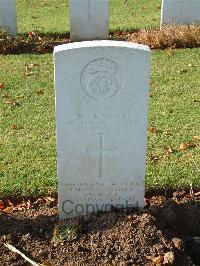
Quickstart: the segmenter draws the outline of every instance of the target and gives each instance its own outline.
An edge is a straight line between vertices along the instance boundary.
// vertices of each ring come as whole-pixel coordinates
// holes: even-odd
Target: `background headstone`
[[[143,207],[144,201],[144,187],[146,152],[147,130],[147,105],[149,89],[150,63],[150,51],[148,46],[118,41],[89,41],[63,45],[55,47],[54,53],[55,69],[57,137],[58,181],[59,209],[60,219],[77,216],[100,210],[109,210],[112,205],[118,208],[135,206]]]
[[[170,23],[181,24],[185,24],[200,23],[200,0],[162,0],[161,22],[161,25]]]
[[[0,0],[0,26],[4,26],[4,27],[8,28],[9,32],[13,34],[16,34],[17,32],[17,28],[16,11],[16,0]]]
[[[109,36],[109,0],[70,0],[70,37],[71,41],[77,41],[96,40],[107,39]]]

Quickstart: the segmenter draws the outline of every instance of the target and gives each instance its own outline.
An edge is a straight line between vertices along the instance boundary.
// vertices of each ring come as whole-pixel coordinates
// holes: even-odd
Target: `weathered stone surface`
[[[107,39],[109,36],[109,0],[70,0],[70,35],[71,41],[79,41],[96,40]]]
[[[200,23],[200,1],[198,0],[163,0],[162,3],[161,24],[161,25],[170,23],[173,24],[173,23],[178,24],[185,24]]]
[[[150,64],[150,49],[146,46],[126,42],[106,41],[90,41],[63,45],[56,47],[54,51],[55,69],[56,104],[57,130],[57,140],[59,191],[59,211],[61,219],[86,214],[100,210],[109,210],[112,205],[118,208],[135,206],[144,207],[144,188],[145,166],[147,131],[147,104],[149,88]]]

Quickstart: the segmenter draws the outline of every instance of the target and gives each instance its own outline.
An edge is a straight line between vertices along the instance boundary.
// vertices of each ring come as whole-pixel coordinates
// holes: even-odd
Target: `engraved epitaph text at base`
[[[56,106],[57,140],[57,149],[59,212],[60,220],[94,212],[108,210],[113,206],[118,208],[138,206],[143,208],[144,202],[144,186],[147,131],[147,111],[149,87],[150,65],[150,49],[146,46],[124,42],[108,41],[87,41],[89,42],[76,43],[58,46],[54,49],[55,72]]]

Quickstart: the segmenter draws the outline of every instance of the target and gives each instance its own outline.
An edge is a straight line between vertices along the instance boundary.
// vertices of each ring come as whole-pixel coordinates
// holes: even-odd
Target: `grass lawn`
[[[17,0],[17,7],[18,29],[19,33],[26,33],[32,31],[36,29],[46,34],[51,33],[62,33],[69,32],[69,0],[58,0],[60,1],[48,0],[39,1],[37,0]],[[153,0],[149,1],[143,0],[110,0],[110,30],[120,30],[139,29],[144,28],[159,27],[161,11],[160,8],[161,4],[161,0]]]
[[[49,191],[57,191],[56,158],[55,131],[54,93],[53,82],[53,65],[51,53],[42,55],[16,55],[0,56],[2,66],[0,74],[0,82],[4,82],[5,88],[1,90],[0,95],[2,129],[1,136],[1,148],[2,170],[0,178],[0,196],[19,194],[43,194]],[[167,51],[152,51],[151,93],[149,111],[149,125],[156,133],[148,132],[148,146],[146,184],[148,189],[153,188],[167,188],[188,187],[192,181],[194,187],[200,187],[198,164],[200,166],[200,147],[197,140],[193,140],[193,136],[199,135],[199,109],[200,93],[199,89],[200,79],[200,49],[179,49],[171,52]],[[179,151],[180,143],[196,143],[197,145],[188,149]],[[18,1],[24,4],[28,1]]]

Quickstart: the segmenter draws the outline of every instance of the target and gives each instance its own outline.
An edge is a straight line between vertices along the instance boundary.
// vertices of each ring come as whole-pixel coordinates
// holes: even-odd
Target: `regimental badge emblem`
[[[123,75],[118,64],[112,60],[104,58],[101,58],[94,60],[87,64],[83,69],[81,75],[81,85],[84,92],[88,97],[98,100],[106,100],[111,98],[117,94],[121,89],[123,85]]]

